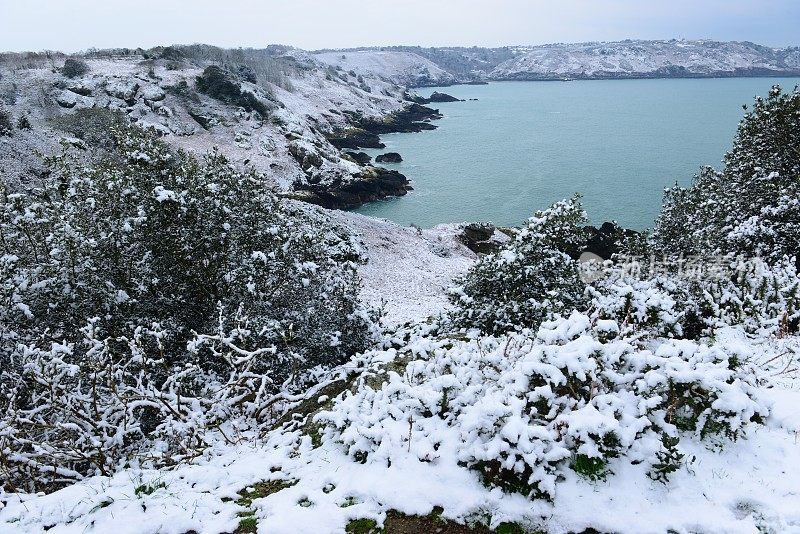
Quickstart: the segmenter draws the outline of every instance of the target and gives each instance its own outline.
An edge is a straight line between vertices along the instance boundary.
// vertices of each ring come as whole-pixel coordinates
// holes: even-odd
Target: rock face
[[[474,252],[480,254],[486,254],[494,252],[498,250],[502,243],[493,238],[496,230],[495,226],[489,223],[469,223],[463,227],[462,231],[458,238],[465,246]]]
[[[459,99],[451,95],[434,91],[430,97],[409,96],[409,100],[410,100],[418,104],[440,103],[455,102],[460,102],[465,100]]]
[[[402,196],[412,189],[407,178],[397,171],[368,166],[353,180],[344,184],[324,189],[315,189],[311,187],[305,190],[299,191],[295,198],[331,209],[354,209],[367,202],[383,199],[390,196]]]
[[[638,235],[638,232],[629,229],[625,229],[612,222],[604,222],[599,228],[592,226],[583,227],[586,240],[580,250],[570,251],[566,251],[571,257],[578,258],[582,252],[589,252],[598,256],[605,260],[610,258],[615,254],[621,252],[621,246],[625,241]]]
[[[398,163],[403,161],[403,160],[400,154],[395,152],[389,152],[387,153],[378,155],[375,159],[376,163]]]
[[[354,127],[332,133],[328,137],[328,141],[333,145],[341,149],[374,148],[385,148],[385,144],[380,141],[379,135],[391,133],[409,133],[435,129],[437,127],[428,121],[443,117],[438,110],[416,103],[412,103],[404,108],[389,115],[382,120],[370,119],[354,119]]]
[[[364,152],[345,151],[344,154],[351,158],[357,163],[361,165],[368,165],[371,161],[371,157]]]

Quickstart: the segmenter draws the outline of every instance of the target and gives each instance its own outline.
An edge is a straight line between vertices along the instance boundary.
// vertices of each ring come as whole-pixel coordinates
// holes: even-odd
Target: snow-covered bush
[[[593,282],[587,291],[591,299],[590,309],[593,318],[617,320],[625,332],[643,334],[649,337],[669,337],[695,339],[725,326],[738,326],[751,335],[784,335],[797,329],[797,322],[800,317],[800,281],[793,261],[785,259],[770,266],[763,262],[727,257],[718,262],[719,273],[704,273],[681,270],[680,263],[676,263],[662,273],[630,272],[629,266],[607,266],[601,278]]]
[[[722,172],[704,167],[690,188],[676,186],[666,190],[663,210],[656,224],[652,242],[659,253],[672,255],[733,254],[762,257],[771,262],[779,261],[786,256],[795,258],[800,252],[800,154],[797,149],[800,144],[800,93],[796,87],[791,93],[774,86],[766,99],[756,98],[754,105],[741,121],[731,149],[726,155]]]
[[[201,75],[197,77],[196,84],[198,90],[218,100],[242,107],[247,111],[256,111],[264,118],[268,117],[269,109],[259,98],[250,91],[242,88],[240,83],[235,80],[235,76],[218,66],[213,65],[206,68]]]
[[[338,441],[356,461],[388,464],[401,455],[410,454],[425,462],[436,462],[455,456],[461,464],[477,470],[487,484],[539,498],[553,498],[559,480],[570,470],[588,478],[605,477],[619,462],[644,463],[654,479],[663,479],[681,466],[680,440],[687,439],[735,439],[752,423],[761,422],[770,411],[758,394],[759,373],[746,351],[715,343],[709,344],[683,340],[659,340],[645,347],[633,338],[624,338],[616,321],[592,319],[576,312],[567,318],[543,323],[537,332],[525,330],[502,337],[481,337],[465,340],[425,336],[414,338],[404,349],[372,353],[374,366],[360,377],[354,387],[341,395],[330,409],[315,415],[324,442]]]
[[[582,240],[582,227],[587,221],[578,195],[571,199],[558,202],[548,209],[535,214],[515,237],[498,252],[484,256],[458,281],[451,298],[457,308],[453,315],[454,324],[467,328],[477,328],[488,333],[501,333],[521,327],[535,327],[554,313],[568,313],[582,304],[585,285],[580,280],[577,262],[563,251],[577,249]]]
[[[63,75],[69,78],[74,78],[82,76],[88,73],[90,69],[86,62],[78,58],[67,58],[65,61],[61,71]]]
[[[48,160],[49,172],[41,187],[25,193],[0,192],[0,456],[11,475],[4,480],[43,482],[46,474],[57,472],[59,477],[107,471],[141,450],[157,450],[163,458],[184,457],[202,429],[240,413],[258,420],[264,413],[263,401],[287,387],[302,387],[304,370],[321,365],[336,365],[366,346],[369,336],[368,321],[358,304],[357,249],[344,232],[304,207],[279,201],[256,172],[239,172],[215,151],[201,160],[170,149],[152,134],[128,125],[112,125],[112,144],[97,161],[85,162],[66,154]]]
[[[11,136],[13,133],[13,124],[11,114],[4,108],[0,104],[0,137],[7,136]]]

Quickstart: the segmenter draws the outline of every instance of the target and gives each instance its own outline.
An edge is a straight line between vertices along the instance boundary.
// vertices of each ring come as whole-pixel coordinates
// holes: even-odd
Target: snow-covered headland
[[[800,532],[798,329],[800,316],[798,143],[800,94],[775,90],[747,113],[722,170],[704,169],[691,188],[669,189],[655,232],[648,237],[605,228],[588,235],[579,197],[557,203],[515,230],[453,224],[422,230],[320,206],[345,207],[404,191],[406,180],[358,160],[357,148],[379,144],[382,132],[429,129],[436,112],[419,104],[403,85],[453,80],[429,58],[406,51],[372,57],[373,52],[229,51],[199,46],[89,54],[70,65],[60,54],[5,56],[1,66],[0,173],[0,532],[194,533],[385,532]],[[578,256],[597,247],[622,254],[604,263],[579,263]],[[577,71],[552,67],[554,77]]]

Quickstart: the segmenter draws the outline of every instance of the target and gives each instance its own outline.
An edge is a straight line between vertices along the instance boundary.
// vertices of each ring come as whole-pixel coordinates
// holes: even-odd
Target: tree
[[[656,251],[663,254],[708,255],[733,254],[763,257],[772,263],[779,261],[784,257],[798,257],[800,250],[800,115],[800,93],[796,87],[793,92],[785,93],[776,85],[765,99],[759,97],[740,123],[731,149],[725,157],[723,171],[704,168],[689,188],[676,187],[666,190],[662,212],[656,224],[652,242]]]

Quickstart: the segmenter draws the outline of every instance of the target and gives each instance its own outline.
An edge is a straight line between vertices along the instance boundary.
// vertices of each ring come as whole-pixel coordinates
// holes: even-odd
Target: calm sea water
[[[426,228],[444,222],[490,221],[500,225],[518,225],[534,212],[579,191],[592,223],[615,220],[627,228],[651,228],[662,201],[663,188],[676,182],[688,185],[702,164],[720,167],[743,113],[742,104],[751,104],[754,95],[766,95],[773,83],[790,89],[800,82],[800,78],[737,78],[733,79],[692,79],[544,82],[501,82],[488,85],[438,88],[459,98],[477,101],[434,104],[446,117],[437,122],[437,131],[382,136],[387,149],[366,151],[373,156],[390,150],[402,154],[404,162],[385,166],[399,170],[412,180],[414,190],[409,195],[366,205],[358,212]],[[427,96],[436,88],[418,92]]]

